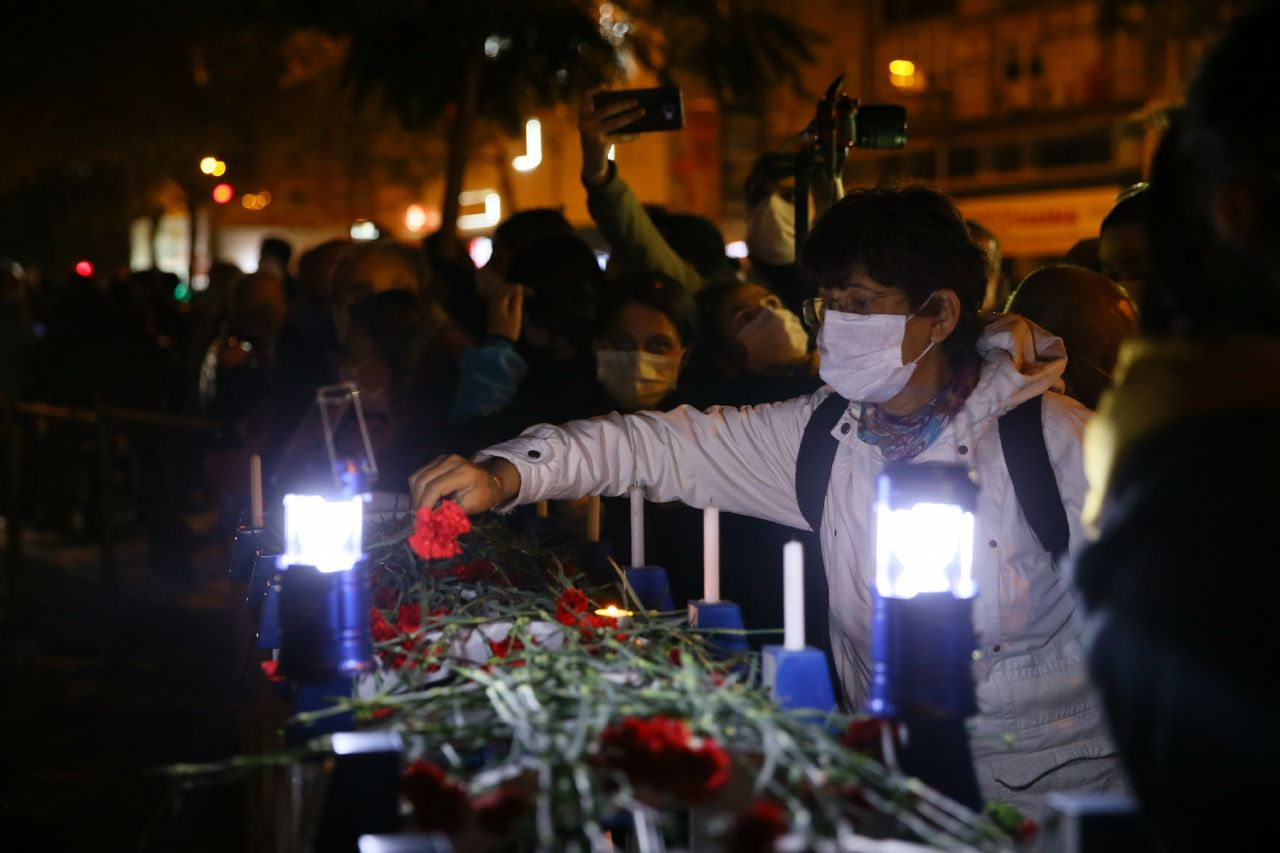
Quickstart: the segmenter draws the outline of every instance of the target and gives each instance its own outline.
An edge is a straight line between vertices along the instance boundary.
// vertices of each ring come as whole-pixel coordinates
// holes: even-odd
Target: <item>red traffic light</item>
[[[77,275],[86,278],[91,277],[94,272],[94,268],[91,262],[87,260],[81,260],[75,264],[74,269]]]

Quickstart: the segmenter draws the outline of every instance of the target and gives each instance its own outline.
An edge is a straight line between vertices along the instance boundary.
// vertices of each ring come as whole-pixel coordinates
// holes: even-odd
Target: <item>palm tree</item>
[[[359,5],[335,1],[326,3],[311,2],[292,7],[296,23],[349,36],[345,80],[357,101],[379,97],[409,129],[444,123],[447,136],[442,222],[456,223],[466,161],[474,153],[477,130],[488,125],[505,134],[518,134],[522,117],[533,109],[577,100],[591,87],[617,79],[629,58],[667,79],[682,72],[703,80],[724,100],[747,104],[758,101],[772,86],[782,83],[801,89],[799,67],[812,59],[811,47],[818,34],[792,23],[762,0],[632,0],[624,5],[572,0],[377,0]]]

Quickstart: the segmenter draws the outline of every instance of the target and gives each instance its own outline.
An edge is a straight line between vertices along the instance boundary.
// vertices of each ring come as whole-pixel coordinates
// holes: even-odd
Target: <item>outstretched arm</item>
[[[801,529],[808,528],[799,510],[795,492],[795,464],[803,430],[810,414],[826,391],[811,396],[763,406],[738,409],[714,407],[703,413],[687,406],[665,413],[615,414],[554,427],[540,424],[525,431],[519,438],[482,451],[474,463],[455,457],[439,460],[413,476],[415,505],[429,504],[456,491],[469,513],[550,499],[576,498],[591,494],[620,495],[637,482],[644,486],[647,499],[660,502],[678,500],[697,508],[713,504],[727,511],[755,516]]]

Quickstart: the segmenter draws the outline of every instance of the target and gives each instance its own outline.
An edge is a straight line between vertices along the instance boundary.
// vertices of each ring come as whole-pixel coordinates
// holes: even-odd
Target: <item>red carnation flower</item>
[[[261,670],[268,680],[274,682],[281,682],[285,680],[283,676],[278,673],[278,662],[275,660],[267,660],[260,662]]]
[[[787,813],[781,805],[771,799],[757,799],[750,807],[737,818],[726,839],[724,849],[752,853],[771,853],[774,849],[774,843],[787,829]]]
[[[841,741],[846,748],[884,763],[885,758],[883,748],[884,744],[882,734],[887,729],[895,747],[901,745],[900,732],[897,724],[890,720],[878,717],[854,719],[848,726],[842,736]]]
[[[422,630],[422,614],[421,605],[417,603],[400,605],[397,614],[397,625],[401,634],[414,634]]]
[[[416,653],[422,641],[422,612],[420,603],[403,604],[397,610],[394,624],[388,621],[383,611],[376,607],[371,610],[371,632],[374,643],[385,647],[376,649],[384,665],[394,668],[413,667],[414,663],[410,661],[409,655]],[[428,654],[438,656],[447,653],[448,645],[432,646]],[[437,662],[426,666],[426,672],[437,672],[440,667]],[[393,648],[385,646],[400,640]]]
[[[451,566],[439,574],[445,577],[469,583],[494,581],[497,573],[493,563],[487,560],[474,560],[472,561]]]
[[[575,587],[568,587],[558,598],[556,604],[556,620],[566,625],[575,626],[580,622],[580,614],[587,612],[591,602],[583,591]]]
[[[492,657],[505,661],[515,653],[525,649],[524,643],[517,637],[509,634],[505,639],[496,641],[492,640],[488,641]],[[509,661],[510,665],[516,667],[526,666],[523,659]]]
[[[424,506],[419,509],[415,519],[415,528],[408,540],[411,549],[423,560],[445,559],[459,554],[463,551],[457,542],[457,537],[472,530],[470,520],[457,504],[445,499],[436,510]]]
[[[686,720],[664,716],[656,716],[648,719],[629,717],[605,730],[601,736],[601,757],[604,765],[623,771],[635,786],[672,791],[682,800],[693,802],[704,800],[724,785],[728,778],[729,757],[714,740],[704,739],[696,742],[692,739]]]
[[[501,836],[509,834],[518,819],[528,810],[529,802],[525,795],[509,787],[504,787],[487,792],[473,800],[472,805],[478,824],[491,833]]]
[[[429,761],[414,761],[405,769],[401,782],[401,791],[412,807],[414,823],[423,831],[436,831],[453,832],[461,829],[466,822],[471,808],[469,799],[463,787],[448,777],[441,768]]]

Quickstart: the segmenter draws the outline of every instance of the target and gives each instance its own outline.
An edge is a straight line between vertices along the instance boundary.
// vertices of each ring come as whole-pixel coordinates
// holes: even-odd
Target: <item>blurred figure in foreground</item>
[[[1184,114],[1175,120],[1156,153],[1150,187],[1151,278],[1142,306],[1142,337],[1124,347],[1113,392],[1105,396],[1086,437],[1086,468],[1092,488],[1085,515],[1094,539],[1078,557],[1075,575],[1091,620],[1089,661],[1140,806],[1163,850],[1248,850],[1270,847],[1274,768],[1280,764],[1280,710],[1272,693],[1280,644],[1273,626],[1280,586],[1265,536],[1274,525],[1276,484],[1280,477],[1280,217],[1280,58],[1273,41],[1280,28],[1280,5],[1269,3],[1236,19],[1225,36],[1207,54],[1189,90]]]

